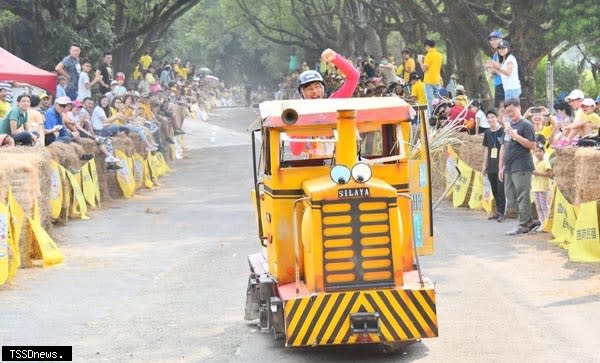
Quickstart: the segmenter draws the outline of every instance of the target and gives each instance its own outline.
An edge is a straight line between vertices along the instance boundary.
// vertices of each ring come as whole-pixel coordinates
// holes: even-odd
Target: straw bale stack
[[[102,202],[111,201],[112,199],[110,196],[108,188],[108,172],[113,173],[106,169],[107,166],[105,161],[106,157],[99,149],[96,149],[95,154],[95,161],[98,180],[99,187],[100,191],[100,197]]]
[[[459,133],[458,137],[462,142],[463,144],[453,145],[454,150],[456,151],[460,159],[471,168],[477,171],[481,171],[482,165],[483,167],[484,153],[485,148],[482,146],[483,140],[483,135],[469,135],[466,133]]]
[[[81,160],[81,156],[85,153],[84,148],[82,146],[75,143],[71,143],[67,144],[59,142],[55,142],[46,147],[48,148],[53,159],[67,169],[73,171],[78,171],[85,162]]]
[[[430,154],[431,166],[431,185],[433,201],[434,202],[438,200],[444,192],[446,188],[446,183],[447,153],[442,150],[436,150]]]
[[[117,175],[118,171],[109,171],[106,173],[107,189],[107,193],[111,199],[120,199],[124,197],[123,193],[117,179]],[[124,163],[127,161],[123,161],[120,163]]]
[[[144,155],[146,151],[146,146],[139,135],[135,132],[131,132],[128,137],[132,140],[134,148],[134,152],[136,152],[140,154],[140,155]]]
[[[94,154],[96,151],[98,147],[97,143],[94,139],[86,138],[80,138],[76,143],[82,146],[83,150],[85,154]]]
[[[133,142],[131,138],[127,136],[123,133],[119,133],[111,138],[113,146],[116,149],[122,150],[128,157],[132,157],[135,151],[135,147]]]
[[[553,170],[557,187],[569,202],[572,203],[576,200],[575,190],[576,182],[575,178],[576,174],[576,168],[575,155],[578,148],[572,147],[574,148],[569,148],[555,151],[556,158],[554,164]]]
[[[598,173],[598,169],[600,166],[600,151],[593,148],[585,147],[578,147],[575,152],[575,170],[574,181],[575,191],[574,204],[576,205],[591,201],[600,200],[600,173]],[[563,194],[565,193],[564,189],[560,189]]]
[[[0,200],[6,201],[9,185],[12,189],[13,194],[24,211],[25,216],[32,216],[34,203],[37,202],[40,209],[40,214],[44,228],[48,230],[51,224],[49,194],[41,192],[50,189],[50,154],[42,147],[12,147],[0,149]],[[31,265],[31,241],[27,232],[29,223],[25,219],[20,240],[21,257],[24,266]]]

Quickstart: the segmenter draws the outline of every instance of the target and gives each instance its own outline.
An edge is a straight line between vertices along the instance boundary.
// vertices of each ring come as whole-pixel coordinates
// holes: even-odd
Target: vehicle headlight
[[[346,166],[342,165],[335,165],[330,171],[330,177],[333,182],[339,184],[345,184],[349,182],[351,177],[351,171]]]
[[[364,183],[370,180],[372,176],[372,171],[369,165],[368,165],[364,163],[357,163],[352,169],[351,174],[354,180],[359,183]]]

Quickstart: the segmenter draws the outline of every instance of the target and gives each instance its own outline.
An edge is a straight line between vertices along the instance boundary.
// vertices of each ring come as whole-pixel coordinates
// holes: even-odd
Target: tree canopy
[[[130,71],[143,51],[150,50],[156,59],[179,57],[212,69],[228,82],[272,83],[287,71],[288,56],[295,54],[312,66],[323,49],[330,47],[347,56],[361,56],[367,54],[378,57],[390,54],[397,56],[402,48],[410,48],[416,53],[423,53],[423,40],[433,38],[446,56],[444,79],[457,72],[461,81],[473,96],[485,98],[489,95],[489,86],[482,68],[483,61],[491,54],[486,36],[493,30],[499,30],[510,43],[520,65],[524,97],[530,103],[534,101],[536,68],[542,59],[555,60],[562,52],[577,46],[581,53],[579,68],[590,67],[595,81],[600,67],[600,29],[597,25],[600,13],[596,0],[406,0],[401,2],[394,0],[136,0],[4,0],[0,4],[0,44],[33,63],[48,68],[53,67],[66,53],[70,42],[82,43],[84,55],[98,63],[103,51],[112,50],[117,70]]]

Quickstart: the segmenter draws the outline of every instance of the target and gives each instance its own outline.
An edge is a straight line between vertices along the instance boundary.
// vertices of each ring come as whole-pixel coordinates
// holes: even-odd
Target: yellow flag
[[[169,145],[171,160],[174,161],[176,160],[177,146],[174,144],[169,144]]]
[[[51,160],[50,167],[50,198],[51,214],[51,218],[55,220],[59,218],[62,209],[63,201],[63,194],[64,194],[62,182],[61,171],[59,165],[55,160]]]
[[[450,188],[452,184],[456,180],[458,176],[457,167],[458,157],[454,150],[448,145],[447,151],[445,177],[446,175],[446,188],[448,191],[447,196],[450,196],[453,192],[453,188]]]
[[[63,166],[59,164],[60,175],[63,188],[63,198],[62,209],[61,214],[64,220],[63,222],[66,223],[68,221],[71,205],[73,190],[70,180],[67,176],[67,171]]]
[[[83,193],[81,189],[81,178],[80,173],[74,174],[67,170],[65,172],[70,183],[73,191],[73,200],[72,205],[70,211],[70,216],[80,216],[80,218],[86,220],[90,218],[87,215],[87,205]]]
[[[95,201],[96,206],[100,207],[100,188],[98,179],[96,163],[95,164],[95,159],[91,159],[87,164],[87,165],[89,169],[90,176],[95,187],[95,191],[94,195]]]
[[[555,208],[556,190],[557,190],[556,185],[551,185],[551,198],[550,209],[548,213],[548,215],[542,227],[544,232],[552,232],[553,224],[554,212]]]
[[[474,171],[473,181],[473,185],[470,198],[468,204],[469,208],[474,209],[482,209],[483,189],[483,177],[484,179],[482,172]]]
[[[96,208],[96,186],[94,183],[91,175],[89,166],[86,163],[80,170],[81,186],[84,198],[91,207]]]
[[[481,204],[482,202],[482,207],[488,214],[492,212],[495,205],[495,200],[492,192],[491,185],[489,180],[485,175],[483,178],[483,192],[482,199]]]
[[[115,156],[121,160],[120,164],[121,168],[116,172],[117,181],[120,187],[125,198],[129,198],[132,197],[135,191],[135,181],[132,169],[133,163],[122,150],[115,150]]]
[[[136,186],[136,190],[137,189],[141,188],[144,184],[144,161],[141,155],[137,153],[135,153],[133,157],[133,173]]]
[[[150,168],[150,163],[148,159],[148,157],[144,162],[144,184],[146,188],[150,189],[154,187],[154,182],[153,184]]]
[[[579,213],[575,227],[574,241],[569,246],[569,257],[571,261],[580,262],[600,262],[600,234],[598,222],[597,201],[591,201],[580,205]]]
[[[161,175],[162,177],[161,170],[161,166],[160,162],[154,154],[148,153],[147,159],[149,162],[150,167],[150,171],[153,181],[159,180],[158,179]]]
[[[564,197],[557,187],[555,195],[555,202],[553,219],[552,232],[554,239],[549,242],[560,243],[562,248],[567,248],[568,244],[573,241],[576,219],[575,211],[573,207]]]
[[[28,217],[29,225],[33,237],[33,241],[38,247],[41,253],[43,261],[43,267],[47,267],[56,264],[62,263],[64,259],[64,256],[54,241],[43,228],[37,218]]]
[[[24,213],[22,208],[14,196],[10,187],[9,186],[8,201],[8,205],[10,218],[9,223],[9,232],[10,237],[8,241],[9,247],[9,280],[16,274],[16,270],[20,267],[21,263],[20,252],[20,241],[24,219]]]
[[[9,272],[8,240],[9,238],[9,211],[6,205],[0,203],[0,285],[2,285],[8,280]]]
[[[158,152],[155,157],[160,164],[161,176],[166,174],[171,171],[172,171],[169,166],[165,159],[163,154],[160,152]]]
[[[471,183],[473,173],[473,169],[467,166],[463,161],[459,159],[457,165],[460,171],[460,175],[454,187],[453,194],[453,207],[459,207],[465,204],[466,199],[468,192],[469,187]]]

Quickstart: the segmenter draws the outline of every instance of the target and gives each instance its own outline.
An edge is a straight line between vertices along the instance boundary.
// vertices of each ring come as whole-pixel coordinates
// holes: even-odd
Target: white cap
[[[67,96],[60,96],[62,97],[58,97],[55,101],[56,104],[63,105],[71,104],[72,103],[71,99]]]
[[[578,89],[574,89],[576,90],[572,90],[570,93],[565,99],[568,101],[579,99],[585,99],[583,91],[582,91]]]
[[[587,106],[595,106],[595,101],[591,98],[585,98],[582,103],[582,105]]]

